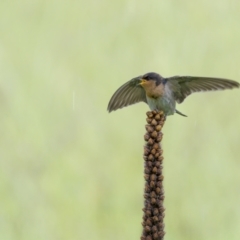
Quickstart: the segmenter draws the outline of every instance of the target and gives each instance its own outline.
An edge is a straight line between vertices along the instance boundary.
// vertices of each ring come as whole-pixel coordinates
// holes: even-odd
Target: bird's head
[[[160,75],[154,72],[149,72],[151,73],[147,73],[142,76],[141,77],[140,85],[145,88],[145,87],[152,86],[157,86],[162,83],[163,77]]]

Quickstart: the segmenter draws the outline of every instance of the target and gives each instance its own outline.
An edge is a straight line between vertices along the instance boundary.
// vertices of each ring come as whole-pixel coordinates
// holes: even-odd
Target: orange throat
[[[163,96],[164,92],[164,86],[163,84],[159,84],[157,87],[156,84],[154,81],[148,81],[143,84],[142,85],[142,86],[145,90],[146,91],[146,95],[151,98],[158,98],[162,96]]]

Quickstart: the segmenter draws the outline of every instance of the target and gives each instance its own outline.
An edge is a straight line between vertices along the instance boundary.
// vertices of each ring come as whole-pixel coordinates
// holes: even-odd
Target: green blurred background
[[[143,136],[145,132],[145,112],[149,109],[143,103],[109,114],[105,111],[110,97],[119,86],[131,78],[150,71],[156,71],[164,76],[183,75],[224,77],[240,81],[240,0],[211,2],[207,0],[189,1],[109,1],[76,1],[32,0],[14,1],[0,0],[0,133],[0,240],[77,240],[81,239],[96,240],[129,240],[140,239],[143,201]],[[240,90],[193,94],[177,109],[188,115],[188,119],[175,114],[168,118],[163,130],[164,166],[165,203],[166,211],[166,240],[211,240],[240,239]]]

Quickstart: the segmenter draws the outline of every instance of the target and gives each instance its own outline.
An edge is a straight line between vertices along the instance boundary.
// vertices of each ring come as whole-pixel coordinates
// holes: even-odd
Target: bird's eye
[[[148,81],[149,80],[150,80],[149,76],[145,76],[145,78],[144,79]]]

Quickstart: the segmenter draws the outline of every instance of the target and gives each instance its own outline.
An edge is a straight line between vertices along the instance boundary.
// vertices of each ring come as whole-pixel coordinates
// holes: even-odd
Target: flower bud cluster
[[[144,211],[142,226],[143,224],[143,230],[141,240],[162,240],[165,234],[164,229],[164,225],[163,221],[164,215],[164,211],[163,202],[164,198],[162,166],[163,158],[163,151],[160,144],[163,135],[161,131],[165,121],[165,117],[163,112],[152,111],[147,113],[147,118],[146,120],[148,124],[145,126],[147,133],[143,136],[146,143],[144,147],[144,176],[145,180],[144,197],[144,204],[143,213]]]

